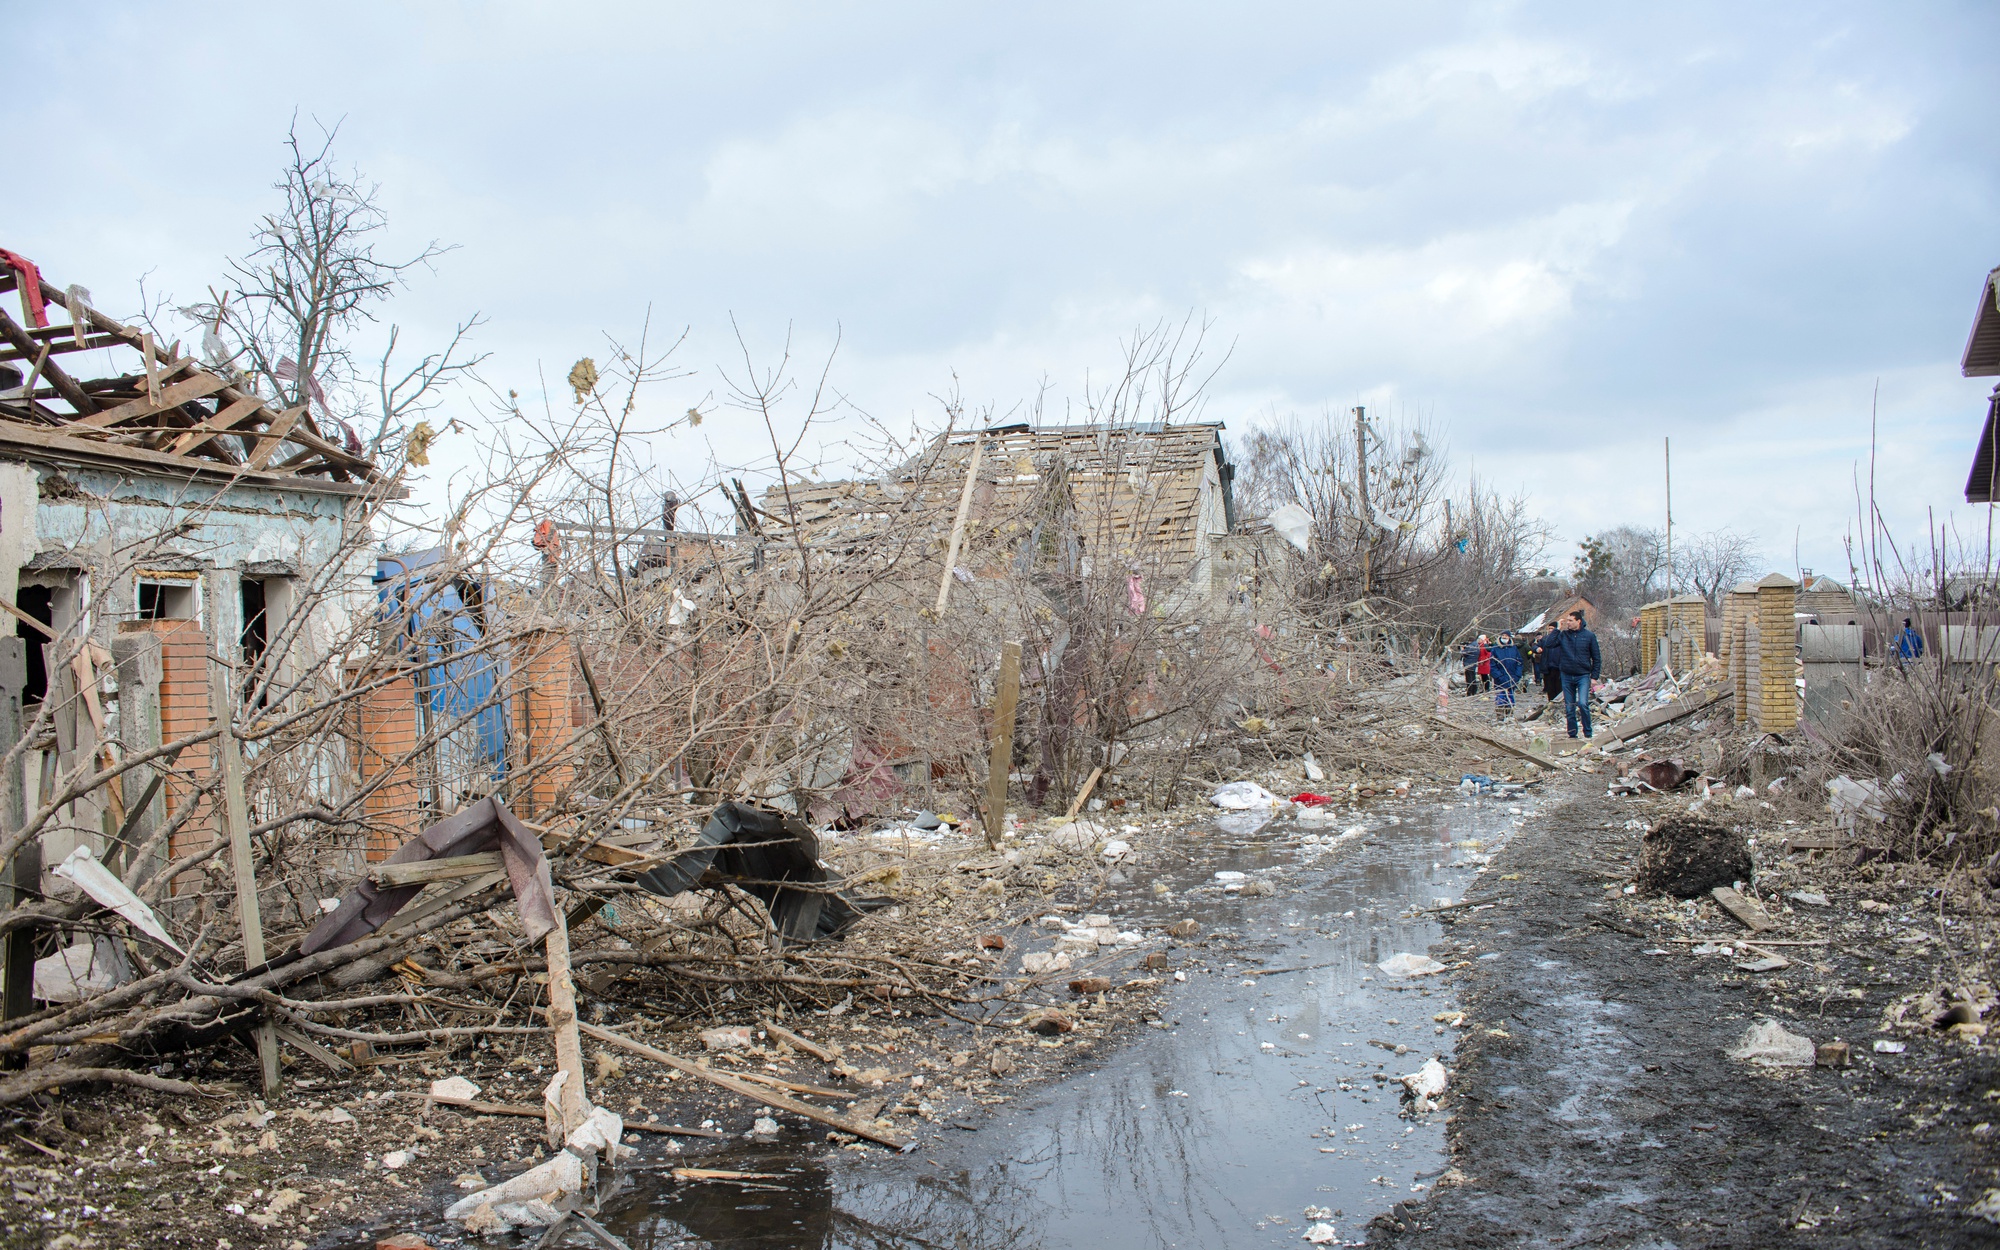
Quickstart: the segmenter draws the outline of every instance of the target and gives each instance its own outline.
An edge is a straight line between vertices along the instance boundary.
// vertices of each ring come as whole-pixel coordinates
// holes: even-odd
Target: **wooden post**
[[[1093,769],[1075,797],[1064,816],[1065,821],[1074,820],[1082,809],[1103,773],[1103,768],[1100,766]]]
[[[0,1007],[0,1018],[13,1019],[29,1014],[31,1008],[35,934],[33,928],[23,927],[6,934],[4,947],[4,1005]],[[0,753],[13,746],[21,734],[21,692],[25,682],[25,646],[18,636],[0,637]],[[9,870],[14,906],[28,904],[39,894],[41,868],[39,838],[22,846]],[[0,828],[10,832],[21,828],[25,820],[25,795],[21,761],[17,759],[0,779]],[[20,1054],[9,1066],[24,1066],[27,1057]]]
[[[234,699],[229,667],[212,661],[210,686],[211,710],[218,733],[215,752],[223,793],[223,816],[229,842],[246,968],[254,968],[267,961],[255,876],[240,748],[234,732]],[[255,1029],[256,1047],[261,1063],[263,1091],[267,1098],[276,1096],[280,1089],[277,1037],[269,1020]]]
[[[984,436],[983,430],[975,438],[949,543],[939,594],[935,608],[935,615],[941,619],[947,606],[955,569],[962,544],[983,452]]]
[[[987,788],[986,827],[989,848],[997,848],[1003,831],[1007,787],[1010,772],[1018,694],[1022,643],[1017,640],[1003,644],[1000,673],[996,690],[992,750]]]
[[[558,1148],[589,1114],[589,1104],[586,1094],[566,923],[561,911],[557,909],[555,924],[545,938],[549,997],[549,1021],[554,1037],[558,1072],[566,1073],[555,1106],[545,1106],[548,1142]]]

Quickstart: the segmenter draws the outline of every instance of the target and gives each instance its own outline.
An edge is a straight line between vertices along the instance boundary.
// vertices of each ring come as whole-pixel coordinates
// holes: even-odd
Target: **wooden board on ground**
[[[1733,698],[1734,691],[1726,689],[1706,694],[1690,695],[1626,720],[1589,740],[1576,740],[1564,753],[1571,753],[1594,746],[1602,747],[1633,738]]]
[[[577,1026],[582,1033],[638,1055],[780,1110],[825,1124],[843,1132],[901,1150],[906,1144],[902,1138],[872,1126],[778,1094],[737,1078],[705,1068],[693,1062],[595,1026],[580,1022]]]
[[[1731,887],[1721,886],[1712,890],[1711,895],[1722,909],[1753,932],[1763,932],[1776,927],[1774,923],[1756,901],[1743,895]]]
[[[479,1114],[512,1116],[540,1120],[545,1116],[544,1107],[486,1102],[471,1099],[436,1096],[429,1096],[430,1100],[440,1105],[466,1110]],[[721,1140],[727,1138],[727,1134],[713,1130],[684,1128],[655,1122],[625,1121],[624,1129],[631,1131]]]
[[[1552,760],[1536,755],[1524,748],[1509,743],[1439,714],[1433,714],[1431,719],[1466,736],[1522,759],[1544,770],[1554,770],[1557,766]]]

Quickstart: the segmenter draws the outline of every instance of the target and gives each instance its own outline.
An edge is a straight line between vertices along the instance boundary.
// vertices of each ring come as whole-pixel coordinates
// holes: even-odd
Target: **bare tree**
[[[1677,585],[1701,596],[1719,610],[1723,596],[1732,587],[1753,573],[1763,557],[1754,538],[1724,528],[1688,538],[1676,553],[1674,574]]]
[[[430,267],[453,247],[433,240],[409,256],[394,260],[383,252],[388,219],[378,200],[378,188],[336,162],[333,149],[339,126],[323,130],[316,144],[301,138],[296,121],[285,138],[288,159],[276,184],[284,205],[258,223],[249,254],[231,264],[232,288],[180,310],[200,325],[204,353],[214,366],[234,368],[245,382],[289,408],[302,407],[304,428],[345,446],[351,454],[373,456],[406,446],[410,461],[423,465],[433,433],[424,417],[452,384],[464,378],[485,358],[470,351],[469,336],[482,321],[476,314],[459,323],[443,346],[412,361],[397,359],[402,329],[391,323],[377,357],[365,361],[356,337],[413,270]],[[338,428],[338,436],[329,436],[321,421]],[[374,427],[365,442],[355,429]]]

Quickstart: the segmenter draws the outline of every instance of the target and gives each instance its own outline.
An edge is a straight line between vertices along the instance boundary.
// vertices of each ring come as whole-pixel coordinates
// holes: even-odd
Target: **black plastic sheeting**
[[[802,944],[837,936],[868,912],[894,904],[890,898],[857,898],[833,888],[827,869],[821,864],[818,838],[802,820],[787,813],[746,803],[726,802],[715,808],[694,846],[656,868],[636,876],[637,883],[651,893],[670,898],[694,887],[731,883],[762,900],[780,937],[788,944]]]

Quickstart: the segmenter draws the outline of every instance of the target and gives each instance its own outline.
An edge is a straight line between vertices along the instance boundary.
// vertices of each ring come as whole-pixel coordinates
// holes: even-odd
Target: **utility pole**
[[[1372,576],[1371,559],[1375,536],[1374,517],[1368,494],[1368,481],[1365,408],[1357,405],[1353,410],[1355,421],[1355,434],[1357,453],[1357,487],[1363,532],[1366,536],[1362,552],[1363,578],[1362,592],[1364,597],[1372,592]]]

